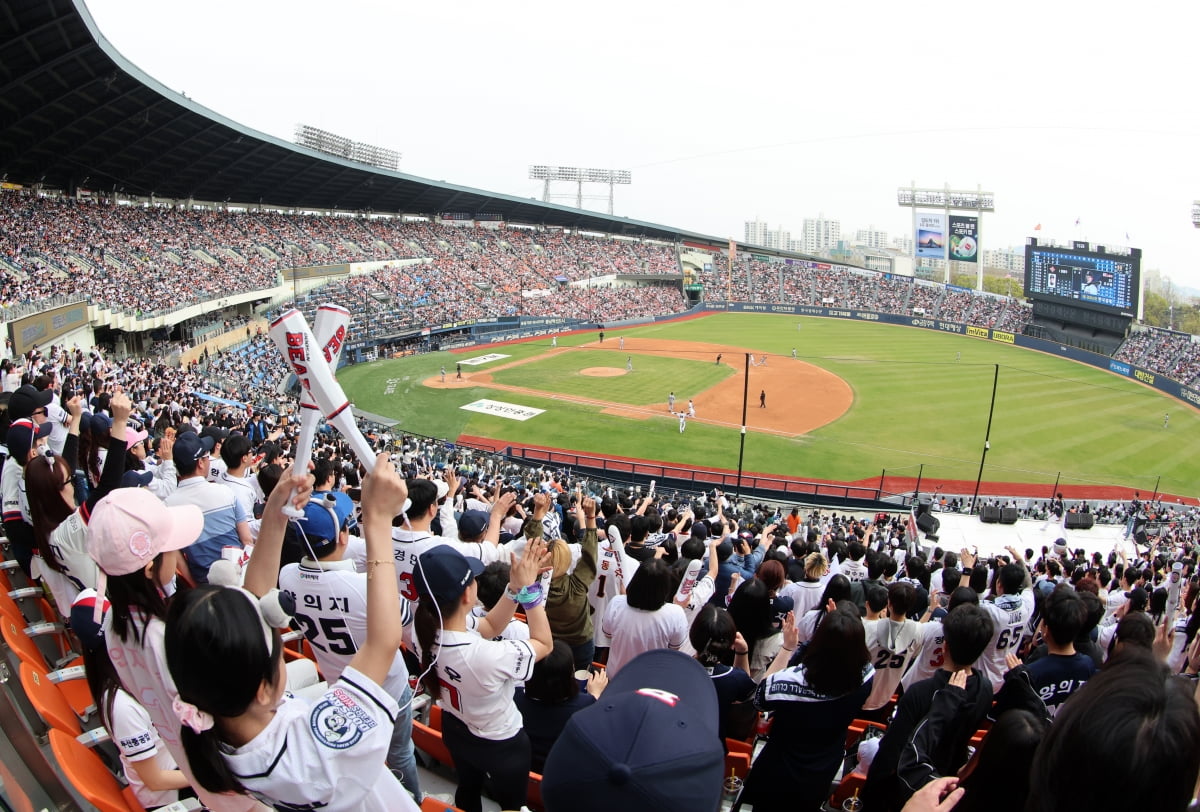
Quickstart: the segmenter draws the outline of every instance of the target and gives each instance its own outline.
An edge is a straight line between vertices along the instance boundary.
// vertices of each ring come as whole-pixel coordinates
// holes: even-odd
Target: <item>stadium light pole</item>
[[[994,373],[993,386],[987,426],[985,433],[985,441],[981,456],[981,460],[974,492],[971,505],[971,513],[974,514],[976,510],[976,504],[980,488],[987,453],[990,447],[990,432],[992,424],[998,381],[999,363],[994,364]]]
[[[744,360],[745,367],[743,397],[743,408],[740,435],[739,455],[735,493],[735,500],[740,500],[740,492],[743,470],[744,448],[747,431],[748,405],[749,353],[744,353]]]

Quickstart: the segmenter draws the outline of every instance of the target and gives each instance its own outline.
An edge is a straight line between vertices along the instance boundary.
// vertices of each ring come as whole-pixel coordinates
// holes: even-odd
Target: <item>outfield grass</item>
[[[999,364],[999,382],[984,479],[991,481],[1052,482],[1059,473],[1064,484],[1117,484],[1151,491],[1161,475],[1161,491],[1194,496],[1200,468],[1200,414],[1176,400],[1125,378],[1052,356],[984,340],[911,328],[827,319],[764,315],[721,314],[625,331],[628,336],[723,343],[772,354],[772,365],[787,363],[793,345],[801,358],[843,377],[854,390],[854,404],[840,419],[796,440],[751,433],[746,440],[745,470],[808,478],[853,481],[877,479],[884,468],[890,475],[915,476],[924,462],[924,477],[975,480],[984,440],[994,372]],[[397,418],[410,431],[452,438],[464,433],[569,449],[725,468],[737,467],[738,430],[692,423],[682,438],[671,416],[636,421],[600,414],[599,408],[481,388],[434,390],[418,384],[445,364],[452,377],[456,360],[493,351],[512,356],[476,370],[547,352],[549,338],[461,355],[440,353],[344,369],[339,377],[358,407]],[[579,353],[595,354],[585,348],[551,359],[497,373],[497,380],[550,392],[567,392],[629,403],[659,402],[666,394],[644,386],[645,377],[663,374],[657,362],[669,365],[671,377],[722,373],[712,363],[636,356],[637,378],[572,378],[584,366],[612,366],[615,357],[608,351],[598,363],[581,363]],[[546,409],[547,413],[522,423],[460,410],[461,405],[483,397]],[[562,348],[596,340],[594,333],[558,339]],[[790,393],[791,408],[805,409],[805,392]],[[388,379],[397,379],[393,395],[385,394]],[[617,388],[628,385],[639,390],[618,396]],[[1164,412],[1170,412],[1170,428],[1162,429]]]

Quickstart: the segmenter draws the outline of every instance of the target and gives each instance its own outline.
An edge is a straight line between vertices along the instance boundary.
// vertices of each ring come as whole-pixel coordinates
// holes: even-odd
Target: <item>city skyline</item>
[[[1191,75],[1189,33],[1200,11],[1187,6],[1165,26],[1153,10],[1075,9],[1020,2],[999,7],[953,6],[956,30],[975,32],[970,52],[957,52],[939,69],[905,55],[927,38],[918,14],[878,1],[856,9],[770,4],[735,15],[716,3],[697,2],[685,14],[618,1],[597,15],[536,0],[515,9],[467,0],[452,7],[391,5],[349,0],[334,11],[307,0],[283,6],[215,0],[201,7],[130,0],[93,0],[88,5],[101,32],[123,55],[166,86],[241,124],[290,141],[299,122],[402,153],[400,172],[518,196],[540,198],[540,184],[526,177],[530,163],[630,169],[634,183],[617,191],[616,214],[728,238],[740,237],[747,212],[823,212],[846,223],[871,224],[896,236],[910,229],[910,212],[896,205],[895,190],[902,186],[984,188],[996,193],[996,212],[984,218],[982,249],[1022,246],[1027,237],[1141,247],[1146,269],[1160,269],[1178,284],[1200,289],[1200,233],[1191,224],[1191,202],[1200,198],[1200,169],[1192,158],[1200,138],[1200,113],[1173,94],[1170,78]],[[1044,47],[1035,61],[1016,58],[1023,44],[1064,37],[1077,44],[1108,39],[1120,30],[1121,59],[1078,61],[1076,48]],[[932,101],[915,112],[911,100],[921,87]],[[768,76],[790,76],[784,93]]]

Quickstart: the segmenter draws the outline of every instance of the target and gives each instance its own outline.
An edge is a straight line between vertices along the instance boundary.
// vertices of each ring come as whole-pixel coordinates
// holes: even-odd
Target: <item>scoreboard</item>
[[[1039,246],[1034,239],[1026,246],[1025,269],[1025,293],[1031,298],[1046,301],[1069,302],[1077,306],[1130,316],[1136,315],[1140,282],[1140,249],[1131,249],[1129,253],[1106,252],[1102,247],[1093,248],[1086,243],[1077,242],[1071,247]]]

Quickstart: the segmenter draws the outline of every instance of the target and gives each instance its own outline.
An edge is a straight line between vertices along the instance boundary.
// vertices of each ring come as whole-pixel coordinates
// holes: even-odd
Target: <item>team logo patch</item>
[[[129,541],[129,548],[131,553],[138,558],[146,558],[150,552],[152,547],[151,540],[148,534],[143,531],[137,531],[130,536]]]
[[[332,701],[328,696],[315,706],[310,716],[310,727],[318,742],[332,749],[339,750],[350,748],[362,738],[363,732],[357,724],[353,714],[339,702]]]

